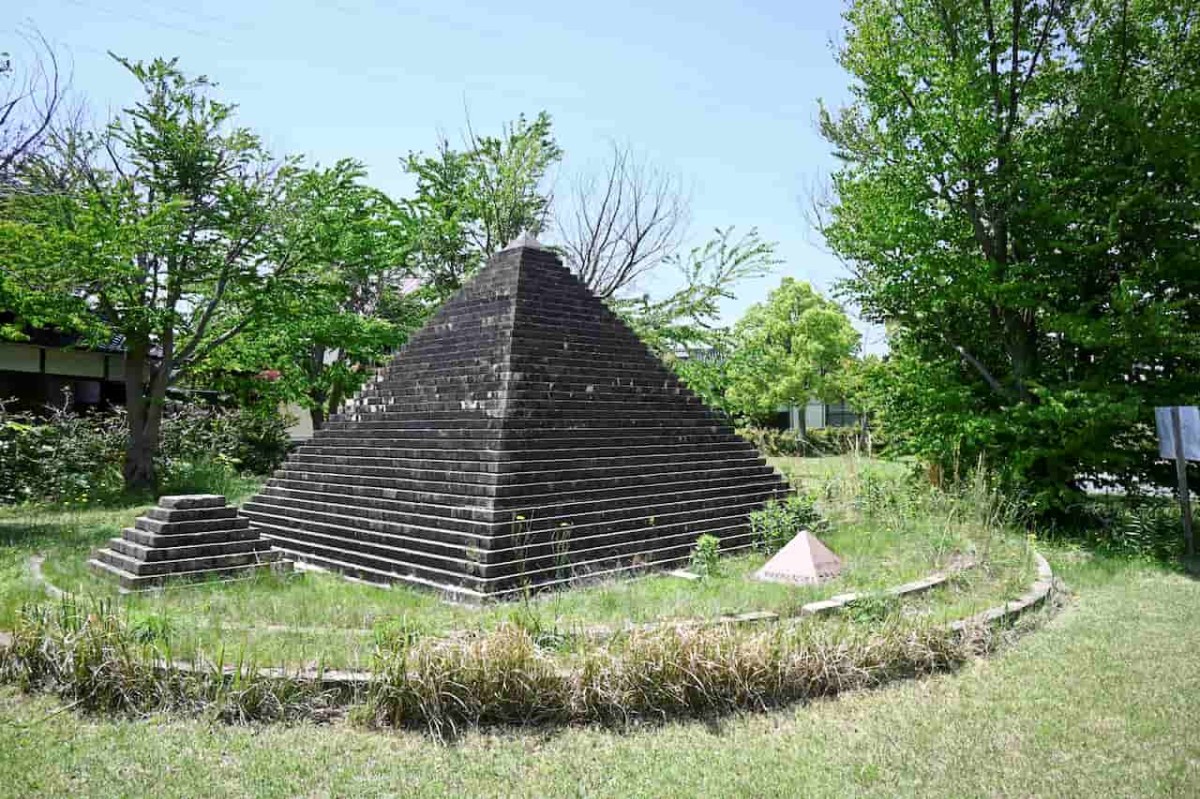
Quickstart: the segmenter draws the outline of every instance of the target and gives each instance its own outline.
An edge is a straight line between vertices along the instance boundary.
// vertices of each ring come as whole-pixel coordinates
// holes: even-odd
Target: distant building
[[[859,416],[846,402],[828,403],[813,399],[802,408],[796,406],[782,407],[777,411],[775,425],[778,429],[795,430],[801,429],[801,414],[803,414],[803,429],[809,430],[826,428],[855,426],[859,424]]]
[[[119,336],[102,346],[81,348],[77,337],[48,330],[32,330],[26,342],[0,341],[0,401],[13,401],[8,406],[10,410],[39,410],[49,405],[61,405],[65,393],[71,397],[74,409],[78,411],[125,404],[124,367],[125,357],[124,342]]]
[[[61,407],[66,394],[70,399],[70,409],[78,413],[124,406],[126,402],[124,371],[126,355],[123,337],[117,336],[100,346],[84,346],[78,336],[45,329],[30,329],[25,331],[28,341],[0,341],[0,400],[9,411],[41,412],[49,406]],[[293,422],[287,431],[293,439],[306,439],[312,436],[311,418],[306,410],[295,404],[280,409]],[[214,395],[214,392],[186,392],[193,396]],[[8,321],[0,313],[0,322]]]

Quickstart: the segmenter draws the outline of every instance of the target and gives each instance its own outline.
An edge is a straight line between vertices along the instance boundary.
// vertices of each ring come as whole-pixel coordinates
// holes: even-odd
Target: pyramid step
[[[247,526],[239,529],[184,534],[162,535],[135,528],[125,528],[122,533],[122,538],[140,546],[149,547],[170,547],[233,543],[256,540],[257,535]]]
[[[591,415],[608,410],[632,415],[675,414],[683,413],[699,416],[709,416],[713,413],[693,398],[673,397],[669,399],[644,397],[640,398],[563,395],[557,393],[553,396],[520,400],[520,410],[528,415],[537,416],[553,412]],[[484,409],[498,409],[515,399],[511,397],[465,397],[394,402],[370,402],[356,401],[343,407],[343,411],[330,417],[330,421],[359,420],[385,420],[409,414],[454,413]]]
[[[509,561],[485,566],[483,579],[491,592],[507,586],[516,586],[527,580],[539,584],[547,579],[584,575],[596,570],[610,569],[617,563],[642,560],[689,559],[699,535],[710,534],[721,540],[722,551],[727,552],[748,548],[754,545],[753,535],[744,518],[714,520],[709,526],[666,536],[652,535],[646,530],[630,530],[625,540],[605,545],[557,552],[541,550],[524,554],[516,553]]]
[[[710,501],[715,503],[732,496],[752,495],[761,497],[763,502],[771,498],[787,496],[789,489],[778,480],[764,480],[733,486],[679,489],[641,495],[609,493],[598,496],[582,496],[557,498],[550,503],[542,504],[535,498],[522,506],[496,508],[503,515],[511,519],[523,515],[528,519],[545,518],[565,518],[594,513],[611,512],[614,505],[635,505],[644,507],[675,502]]]
[[[371,519],[348,515],[335,506],[328,506],[322,511],[296,506],[256,502],[251,512],[256,528],[266,525],[283,525],[345,539],[363,540],[382,547],[416,551],[454,560],[466,559],[487,564],[506,560],[507,554],[522,549],[569,545],[575,548],[608,545],[627,537],[630,531],[653,531],[657,537],[666,538],[675,535],[694,535],[719,519],[739,518],[744,523],[759,503],[724,502],[716,513],[711,509],[684,502],[668,506],[659,505],[661,512],[653,515],[638,514],[615,519],[607,519],[589,524],[570,522],[560,525],[527,525],[518,522],[494,527],[491,535],[449,535],[444,531],[396,523],[386,519]]]
[[[187,573],[192,574],[207,571],[221,571],[280,559],[280,554],[269,550],[258,552],[188,558],[173,560],[141,561],[122,553],[107,548],[98,550],[95,554],[95,559],[113,566],[122,571],[139,576],[168,576]]]
[[[367,498],[351,495],[307,491],[267,486],[243,508],[253,524],[254,513],[266,510],[259,506],[291,507],[298,511],[309,511],[331,514],[347,518],[375,519],[420,529],[437,530],[447,534],[456,533],[471,537],[491,534],[495,525],[491,520],[492,514],[484,508],[486,519],[462,518],[449,515],[432,513],[435,508],[422,503],[405,503],[388,500]]]
[[[306,529],[323,530],[330,534],[352,538],[362,536],[374,540],[380,544],[422,551],[437,556],[458,559],[468,556],[464,553],[477,551],[490,536],[474,535],[464,532],[425,527],[327,510],[317,510],[292,504],[256,500],[253,508],[248,510],[256,528],[278,522]]]
[[[487,523],[492,521],[494,514],[491,508],[485,505],[442,505],[400,497],[384,489],[352,484],[328,485],[304,483],[283,484],[272,479],[266,483],[260,493],[253,501],[265,496],[335,498],[346,503],[371,508],[387,508],[413,514],[430,515],[472,523]]]
[[[388,575],[386,581],[419,581],[429,586],[446,587],[478,592],[479,580],[470,571],[475,565],[469,561],[443,562],[451,568],[442,568],[408,560],[406,554],[400,551],[366,545],[351,538],[340,538],[304,529],[288,527],[280,523],[262,524],[261,531],[281,552],[304,559],[313,556],[331,558],[374,570],[379,573]]]
[[[403,457],[464,462],[525,461],[543,459],[560,459],[577,450],[585,450],[589,456],[604,457],[624,454],[643,455],[679,456],[693,451],[701,453],[734,452],[759,453],[752,445],[742,439],[729,435],[696,435],[640,436],[630,440],[615,440],[612,435],[598,438],[588,436],[550,437],[513,441],[504,446],[498,439],[490,441],[466,441],[447,438],[428,439],[382,436],[351,436],[315,438],[299,451],[326,454],[395,454]]]
[[[243,530],[248,528],[247,521],[235,515],[208,519],[199,519],[191,521],[162,521],[144,516],[136,519],[134,528],[161,535],[169,535],[218,532],[224,531]]]
[[[249,540],[167,546],[148,546],[123,538],[111,539],[108,548],[123,555],[141,561],[190,560],[200,558],[210,558],[225,555],[250,554],[270,550],[270,543],[258,537]]]
[[[224,508],[227,504],[225,496],[212,494],[190,494],[188,495],[169,495],[160,497],[157,504],[162,508],[172,510],[183,510],[217,508]]]
[[[419,386],[386,392],[369,391],[346,402],[349,407],[386,410],[418,407],[427,402],[447,403],[467,400],[482,401],[506,400],[523,404],[569,401],[586,401],[653,406],[676,403],[691,406],[702,406],[702,401],[683,386],[671,388],[598,383],[584,380],[579,382],[547,382],[538,387],[527,386],[519,389],[505,389],[499,385],[455,386]]]
[[[319,523],[307,518],[258,512],[255,522],[260,534],[273,540],[276,528],[285,527],[304,534],[308,540],[327,543],[332,546],[351,545],[368,555],[407,562],[425,569],[476,574],[482,559],[482,551],[471,547],[434,546],[436,542],[375,532],[362,527],[331,523]]]
[[[339,482],[341,477],[378,478],[387,482],[381,484],[400,489],[438,484],[448,491],[452,485],[454,493],[478,496],[512,495],[561,490],[614,487],[624,485],[632,481],[651,482],[667,480],[710,479],[726,475],[771,473],[772,468],[758,459],[640,464],[622,464],[601,468],[552,469],[539,471],[489,472],[461,471],[448,469],[432,470],[372,465],[342,460],[314,460],[304,457],[294,457],[274,475],[282,480],[300,475],[321,475]]]
[[[559,584],[602,573],[617,572],[639,567],[638,560],[644,563],[680,562],[689,560],[695,538],[662,545],[653,539],[641,540],[639,548],[612,547],[576,560],[530,566],[523,570],[508,569],[493,576],[483,576],[422,566],[396,557],[387,551],[294,528],[273,525],[267,532],[274,544],[290,556],[303,560],[327,559],[373,570],[378,582],[406,582],[431,587],[444,588],[487,596],[520,589],[523,584]],[[732,526],[708,528],[722,540],[722,550],[729,553],[753,546],[746,524],[736,524]],[[468,567],[475,568],[477,564],[467,563]]]
[[[511,372],[482,375],[469,373],[457,376],[433,377],[426,375],[398,375],[394,377],[385,376],[373,382],[369,382],[355,398],[396,397],[426,394],[431,391],[459,392],[468,389],[525,392],[545,394],[556,389],[601,391],[610,390],[633,394],[673,395],[695,396],[678,377],[647,376],[631,373],[605,376],[591,373],[557,380],[540,379],[526,374],[514,385]]]
[[[288,556],[298,561],[378,585],[383,588],[399,583],[410,585],[438,593],[453,601],[477,604],[485,600],[485,595],[468,587],[449,583],[441,579],[429,579],[395,570],[396,564],[382,564],[385,568],[374,568],[359,562],[351,562],[348,558],[358,558],[357,553],[332,548],[310,548],[305,542],[279,537],[274,540]]]
[[[764,465],[766,460],[756,453],[732,456],[725,453],[696,454],[685,463],[676,457],[669,456],[589,458],[568,458],[523,462],[510,462],[502,470],[496,462],[489,463],[397,457],[382,457],[378,455],[326,455],[314,452],[306,452],[291,456],[288,462],[314,470],[320,467],[333,467],[345,471],[363,470],[370,475],[373,470],[383,470],[380,475],[393,475],[399,478],[437,480],[459,475],[459,481],[505,483],[515,479],[541,481],[550,476],[585,474],[601,476],[628,474],[653,469],[667,471],[681,471],[707,464],[720,464],[721,469]]]
[[[511,536],[516,514],[508,512],[498,516],[489,512],[485,521],[430,515],[428,506],[302,489],[268,488],[243,508],[255,524],[259,513],[281,514],[305,518],[305,510],[343,520],[339,524],[348,524],[357,519],[440,530],[444,534],[461,533],[460,538],[446,537],[446,541],[492,539],[492,547],[510,546],[505,541]],[[527,527],[536,532],[546,529],[557,529],[564,523],[589,533],[591,528],[620,522],[627,519],[643,519],[651,526],[657,518],[668,524],[678,512],[712,516],[723,507],[747,511],[758,507],[769,498],[786,495],[786,488],[776,483],[767,483],[743,492],[697,492],[654,495],[614,507],[607,503],[569,505],[561,515],[546,507],[527,516]]]
[[[111,563],[95,558],[88,560],[88,566],[93,572],[108,577],[116,577],[122,591],[141,591],[157,588],[169,583],[215,580],[222,581],[246,579],[265,572],[286,572],[291,570],[292,563],[280,553],[268,560],[251,564],[219,569],[212,569],[195,572],[182,572],[166,575],[140,575],[126,571]]]
[[[720,418],[713,412],[698,413],[662,411],[629,412],[620,425],[615,425],[612,417],[599,415],[593,410],[567,411],[544,411],[529,413],[516,409],[507,411],[504,421],[479,411],[477,415],[465,410],[441,411],[401,414],[394,418],[371,418],[363,414],[329,421],[325,429],[335,431],[351,429],[360,430],[392,430],[399,431],[429,429],[482,430],[503,430],[507,432],[523,429],[544,433],[550,420],[562,422],[555,432],[566,430],[623,431],[628,432],[633,429],[693,431],[714,426]]]
[[[355,494],[452,507],[489,507],[509,509],[566,501],[581,501],[604,498],[630,497],[648,493],[662,493],[668,490],[700,490],[727,489],[768,479],[777,479],[769,466],[730,470],[728,474],[694,473],[690,479],[677,474],[648,475],[638,478],[603,479],[557,483],[515,484],[501,492],[492,487],[461,483],[426,483],[365,475],[283,469],[268,481],[267,485],[288,488],[302,488],[309,486],[316,490],[332,492],[352,487]]]
[[[231,506],[217,508],[179,509],[156,507],[150,508],[144,515],[151,519],[164,522],[182,522],[204,520],[227,519],[236,517],[238,508]]]
[[[355,438],[341,442],[315,439],[297,452],[334,456],[378,456],[457,463],[491,471],[499,470],[502,463],[523,464],[534,462],[556,462],[571,458],[579,444],[577,439],[563,439],[563,446],[545,447],[546,441],[537,442],[538,446],[516,450],[467,449],[451,441],[445,442],[442,448],[429,448],[418,439],[378,439],[377,446],[363,446],[364,440]],[[728,437],[718,441],[691,444],[671,442],[638,446],[609,446],[587,445],[587,456],[580,458],[576,455],[573,459],[595,459],[635,457],[672,460],[693,455],[718,457],[724,454],[735,455],[743,453],[761,457],[761,453],[745,440]]]

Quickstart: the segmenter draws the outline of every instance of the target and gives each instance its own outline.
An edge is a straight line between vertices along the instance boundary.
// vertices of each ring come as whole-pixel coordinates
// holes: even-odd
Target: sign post
[[[1175,460],[1180,505],[1185,537],[1187,555],[1194,558],[1196,550],[1189,488],[1187,478],[1187,460],[1200,460],[1200,413],[1196,406],[1173,406],[1164,408],[1156,408],[1156,420],[1160,442],[1160,457]]]

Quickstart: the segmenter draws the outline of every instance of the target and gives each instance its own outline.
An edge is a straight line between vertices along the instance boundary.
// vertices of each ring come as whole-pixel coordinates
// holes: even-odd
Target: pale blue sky
[[[101,111],[126,105],[134,96],[134,83],[105,53],[107,49],[128,57],[179,56],[186,71],[206,74],[219,83],[222,98],[240,104],[239,120],[257,130],[276,153],[301,153],[325,163],[349,156],[367,163],[372,183],[400,195],[409,187],[398,160],[410,150],[431,150],[442,133],[459,142],[468,110],[475,129],[490,132],[522,112],[550,111],[566,157],[558,180],[599,161],[613,138],[629,145],[657,164],[680,175],[691,190],[693,239],[700,240],[715,226],[757,227],[765,238],[777,241],[784,263],[774,277],[746,285],[724,311],[729,322],[787,275],[809,280],[824,290],[844,272],[805,224],[803,209],[809,190],[823,181],[835,165],[814,127],[818,97],[835,103],[845,95],[846,78],[833,59],[831,41],[840,31],[841,1],[722,3],[711,2],[491,3],[451,0],[434,3],[392,3],[340,0],[311,7],[296,2],[40,0],[13,24],[33,24],[73,61],[74,87]],[[11,27],[4,29],[0,50],[21,51]]]

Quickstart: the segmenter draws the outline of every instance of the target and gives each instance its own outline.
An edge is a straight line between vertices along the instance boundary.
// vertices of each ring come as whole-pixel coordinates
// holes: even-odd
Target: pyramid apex
[[[527,248],[539,250],[544,250],[545,248],[529,230],[523,230],[520,234],[504,247],[502,251],[515,250],[513,249]]]

